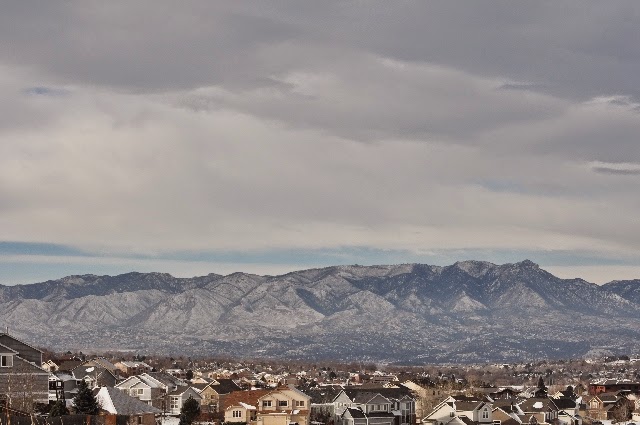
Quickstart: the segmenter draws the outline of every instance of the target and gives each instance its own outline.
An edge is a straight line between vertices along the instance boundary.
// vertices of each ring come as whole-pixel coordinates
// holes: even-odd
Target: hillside
[[[80,275],[28,285],[0,286],[0,326],[9,326],[16,335],[55,349],[126,349],[149,353],[220,354],[242,357],[323,358],[409,363],[454,361],[461,362],[524,360],[545,357],[573,357],[585,355],[591,350],[604,348],[612,352],[628,353],[640,350],[640,280],[610,283],[600,286],[578,279],[566,280],[555,277],[530,261],[500,265],[476,261],[463,261],[444,267],[415,264],[380,266],[339,266],[299,271],[279,276],[261,276],[239,273],[223,276],[215,274],[187,279],[159,273],[130,273],[117,276]]]

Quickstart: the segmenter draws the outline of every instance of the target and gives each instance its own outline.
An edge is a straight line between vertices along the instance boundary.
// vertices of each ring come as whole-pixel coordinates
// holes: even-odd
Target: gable
[[[120,383],[114,386],[117,388],[126,388],[124,389],[130,388],[135,385],[141,381],[138,377],[134,376],[133,376],[126,379]]]
[[[343,389],[335,398],[333,402],[335,403],[339,403],[348,404],[352,403],[352,401],[347,395]]]
[[[375,396],[367,401],[366,404],[390,404],[390,400],[385,397],[381,396],[380,394],[376,394]]]

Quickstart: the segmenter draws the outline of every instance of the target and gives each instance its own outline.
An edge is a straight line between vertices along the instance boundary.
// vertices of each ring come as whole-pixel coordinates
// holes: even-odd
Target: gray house
[[[336,422],[340,421],[345,425],[357,425],[361,422],[372,424],[406,425],[415,423],[415,400],[408,388],[401,386],[389,388],[377,388],[347,387],[337,395],[333,402]]]
[[[31,412],[35,403],[48,403],[49,373],[40,367],[42,363],[42,351],[6,333],[0,333],[0,403],[10,406],[15,409]]]

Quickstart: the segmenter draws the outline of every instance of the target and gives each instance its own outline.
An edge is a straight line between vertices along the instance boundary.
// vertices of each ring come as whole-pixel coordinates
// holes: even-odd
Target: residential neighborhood
[[[46,415],[56,403],[63,403],[70,412],[74,411],[76,399],[84,386],[90,390],[100,406],[100,414],[131,417],[138,424],[150,425],[182,418],[189,403],[197,406],[195,421],[210,424],[277,425],[528,425],[536,424],[569,425],[631,424],[640,419],[640,362],[634,358],[546,362],[535,364],[438,365],[420,368],[387,367],[386,371],[374,364],[331,364],[256,362],[181,358],[124,358],[111,354],[87,356],[81,353],[51,353],[4,332],[0,337],[0,404],[3,414]]]

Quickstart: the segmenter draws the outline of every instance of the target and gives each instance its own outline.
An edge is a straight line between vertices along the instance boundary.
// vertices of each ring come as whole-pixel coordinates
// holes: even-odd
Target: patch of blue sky
[[[8,241],[0,241],[0,255],[23,255],[46,256],[70,256],[74,257],[81,256],[95,256],[93,254],[71,246],[61,244],[28,242]]]
[[[447,249],[426,249],[422,251],[395,249],[382,249],[360,246],[346,246],[333,248],[295,249],[213,251],[176,251],[153,254],[118,252],[112,253],[94,252],[63,244],[5,241],[0,241],[0,256],[6,257],[10,260],[11,256],[49,256],[62,257],[103,258],[107,257],[124,259],[155,260],[239,264],[276,264],[328,266],[333,265],[356,264],[369,265],[378,264],[421,263],[437,265],[446,265],[463,260],[478,260],[494,262],[498,264],[518,262],[527,259],[543,265],[579,266],[594,265],[636,265],[640,263],[640,258],[614,256],[594,251],[493,249],[479,248]]]
[[[26,95],[35,96],[47,96],[51,97],[64,96],[70,94],[70,91],[66,89],[52,87],[42,86],[34,86],[32,87],[28,87],[23,90]]]

